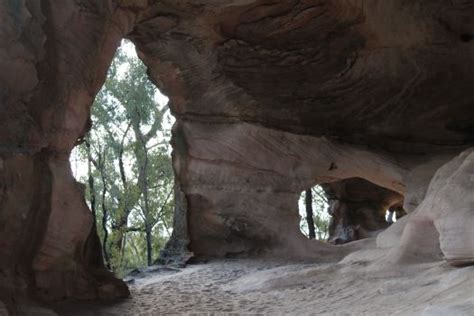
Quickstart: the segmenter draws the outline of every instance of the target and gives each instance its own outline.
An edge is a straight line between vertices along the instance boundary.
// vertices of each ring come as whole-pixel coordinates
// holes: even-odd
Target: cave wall
[[[174,101],[174,112],[179,117],[196,120],[205,117],[206,121],[244,121],[290,132],[321,136],[403,152],[423,153],[432,145],[464,145],[472,142],[471,108],[473,96],[467,93],[473,79],[472,68],[472,41],[465,36],[473,32],[472,5],[467,0],[448,4],[443,1],[423,1],[411,4],[388,0],[381,4],[375,1],[281,1],[274,3],[267,1],[232,1],[225,4],[211,1],[180,2],[162,1],[159,7],[161,15],[140,25],[129,35],[144,53],[152,56],[148,61],[153,78]]]
[[[0,203],[0,291],[7,303],[29,296],[47,300],[54,300],[73,297],[79,298],[122,297],[129,295],[125,285],[117,281],[102,267],[100,250],[93,248],[97,237],[93,229],[91,214],[85,203],[83,185],[76,182],[72,175],[69,160],[69,155],[77,140],[85,134],[90,126],[90,107],[105,78],[106,73],[114,53],[124,35],[128,33],[137,19],[138,4],[119,6],[111,2],[75,1],[14,1],[0,3]]]
[[[384,156],[355,148],[351,146],[335,145],[325,139],[291,134],[244,123],[224,124],[205,124],[184,122],[175,133],[175,137],[186,139],[186,152],[177,152],[176,155],[186,157],[185,163],[179,159],[175,159],[175,168],[180,177],[180,182],[187,195],[188,205],[189,230],[191,242],[190,246],[195,255],[216,256],[230,256],[268,250],[276,250],[282,255],[309,258],[321,257],[317,252],[318,247],[327,248],[324,244],[307,240],[299,231],[299,219],[297,201],[301,192],[316,183],[345,178],[366,176],[374,182],[403,191],[401,183],[405,170]],[[378,164],[379,168],[372,168]]]
[[[129,36],[135,43],[144,62],[148,65],[151,79],[171,99],[171,109],[177,120],[174,130],[174,165],[181,188],[187,198],[190,250],[201,256],[235,256],[278,251],[279,255],[322,258],[320,250],[328,248],[323,244],[307,243],[296,230],[298,220],[296,200],[301,191],[318,183],[335,181],[351,177],[361,177],[406,196],[406,209],[411,212],[421,203],[432,176],[441,165],[473,143],[472,125],[474,97],[469,87],[474,80],[474,63],[473,46],[469,35],[473,30],[473,5],[465,1],[448,4],[442,1],[425,1],[409,4],[396,1],[291,1],[235,1],[224,4],[210,1],[185,2],[163,1],[158,5],[160,15],[137,26]]]
[[[319,0],[297,1],[234,0],[230,1],[99,1],[86,0],[4,1],[0,2],[0,266],[0,291],[6,300],[29,294],[46,299],[127,296],[127,289],[103,269],[92,226],[92,218],[84,202],[82,186],[73,180],[68,160],[71,149],[90,127],[89,111],[94,97],[105,79],[106,71],[121,38],[128,37],[136,44],[140,58],[147,64],[150,78],[170,99],[171,109],[177,120],[173,132],[173,159],[180,201],[177,211],[176,230],[167,249],[169,253],[183,251],[184,245],[197,256],[242,256],[264,254],[322,260],[335,260],[365,244],[336,247],[307,240],[298,232],[297,198],[301,191],[316,184],[358,176],[404,195],[411,212],[421,203],[435,170],[474,143],[474,92],[474,5],[469,1],[338,1]],[[441,249],[451,262],[472,262],[471,249],[456,250],[470,232],[466,225],[451,224],[450,215],[432,216],[436,233],[427,238],[433,241],[440,233]],[[462,195],[465,206],[457,219],[472,218],[472,204]],[[439,199],[449,199],[449,191],[456,189],[447,185]],[[473,172],[468,168],[460,168],[459,174]],[[388,237],[383,245],[395,246]],[[465,188],[473,183],[465,176]]]
[[[474,263],[474,198],[472,191],[474,184],[473,176],[474,172],[474,149],[470,148],[447,162],[436,171],[429,184],[425,197],[415,210],[401,219],[399,225],[394,225],[377,237],[377,247],[390,249],[389,253],[383,258],[385,264],[400,264],[444,259],[456,267]]]

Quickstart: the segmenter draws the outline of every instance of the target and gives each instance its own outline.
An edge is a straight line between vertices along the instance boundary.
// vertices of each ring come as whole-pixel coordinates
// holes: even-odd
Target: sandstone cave
[[[302,192],[298,205],[301,218],[300,226],[302,233],[310,239],[316,239],[328,242],[332,244],[343,244],[362,239],[375,237],[407,213],[403,208],[403,195],[379,186],[361,178],[350,178],[333,182],[320,184]]]
[[[197,314],[372,315],[471,315],[474,310],[474,99],[474,3],[469,0],[450,1],[434,0],[407,1],[251,0],[212,1],[208,0],[102,0],[3,0],[0,9],[0,315],[72,315]],[[171,132],[174,216],[171,235],[154,264],[134,275],[121,278],[105,265],[100,231],[85,198],[84,185],[75,181],[69,160],[72,149],[86,138],[91,127],[92,105],[104,83],[113,58],[123,39],[131,40],[151,82],[169,98],[169,108],[176,121]],[[310,239],[300,231],[300,215],[295,210],[300,194],[318,183],[327,195],[330,212],[343,213],[350,209],[370,218],[371,229],[355,223],[338,225],[346,235],[362,234],[355,238],[323,241]],[[387,209],[405,216],[387,226],[383,211]],[[157,173],[151,186],[164,179]]]

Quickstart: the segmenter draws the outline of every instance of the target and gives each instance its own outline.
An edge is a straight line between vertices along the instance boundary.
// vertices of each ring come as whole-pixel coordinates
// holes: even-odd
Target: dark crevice
[[[461,35],[460,33],[460,38],[462,42],[470,42],[474,37],[472,34],[466,33],[462,33]]]

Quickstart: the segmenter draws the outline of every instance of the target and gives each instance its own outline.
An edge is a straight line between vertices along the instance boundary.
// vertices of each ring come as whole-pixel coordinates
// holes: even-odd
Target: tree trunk
[[[131,211],[130,205],[134,205],[134,201],[130,201],[129,197],[128,186],[128,182],[126,177],[124,164],[123,160],[124,152],[124,143],[129,131],[132,124],[130,121],[123,135],[121,140],[120,145],[118,152],[118,161],[120,177],[123,186],[122,195],[119,199],[122,206],[122,212],[119,212],[118,218],[113,226],[114,232],[114,241],[113,243],[116,250],[121,254],[123,254],[125,245],[125,235],[128,225],[128,218]],[[122,266],[123,259],[123,255],[121,255],[120,264]]]
[[[305,193],[305,198],[306,214],[306,218],[308,226],[309,235],[309,239],[315,239],[315,227],[313,218],[312,197],[312,193],[311,189],[307,189]]]
[[[92,164],[97,168],[101,175],[103,187],[101,199],[102,213],[102,226],[104,233],[104,237],[102,246],[102,250],[105,262],[106,267],[110,270],[110,258],[106,247],[108,235],[107,226],[106,228],[108,214],[105,205],[105,198],[107,190],[106,185],[103,168],[105,164],[103,160],[102,155],[99,154],[99,162],[95,161],[92,156],[90,143],[86,139],[85,143],[87,152],[88,162],[88,180],[90,192],[90,196],[91,210],[94,219],[93,224],[93,229],[97,231],[97,227],[96,192],[94,178],[92,174]]]
[[[90,147],[90,143],[86,141],[85,140],[86,151],[87,149],[88,165],[88,179],[90,194],[90,201],[91,211],[93,215],[94,221],[93,226],[94,224],[94,228],[96,228],[97,217],[96,206],[96,199],[94,183],[94,179],[92,173],[92,157]]]
[[[108,269],[111,269],[110,260],[110,258],[107,249],[108,234],[107,225],[107,215],[108,217],[107,211],[105,205],[105,197],[106,193],[105,182],[104,184],[104,188],[102,192],[102,212],[103,210],[102,217],[102,228],[104,233],[103,244],[103,252],[106,265]]]
[[[139,143],[135,148],[135,150],[139,167],[138,184],[142,195],[144,204],[142,208],[142,212],[145,223],[144,222],[147,251],[147,262],[148,266],[151,266],[153,261],[152,237],[153,219],[149,203],[148,174],[148,152],[147,143],[156,131],[152,133],[148,133],[147,135],[143,135],[137,122],[133,127],[135,135]]]
[[[106,196],[107,190],[106,181],[104,173],[106,171],[104,170],[105,162],[102,160],[105,159],[105,153],[103,158],[99,154],[99,163],[102,182],[103,186],[102,191],[101,201],[102,207],[102,227],[104,234],[102,249],[103,247],[103,254],[107,269],[111,269],[110,258],[107,248],[108,235],[107,224],[108,213],[106,205]]]
[[[152,242],[152,236],[151,227],[148,226],[150,225],[147,225],[146,230],[146,236],[147,254],[147,262],[148,266],[151,266],[153,261],[152,259],[153,255]]]

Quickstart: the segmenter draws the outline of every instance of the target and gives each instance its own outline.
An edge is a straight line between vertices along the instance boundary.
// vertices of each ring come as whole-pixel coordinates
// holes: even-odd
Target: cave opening
[[[403,195],[382,187],[362,178],[349,178],[343,180],[317,185],[301,193],[298,203],[300,218],[300,230],[308,238],[327,242],[331,244],[343,244],[361,239],[375,237],[381,232],[406,214],[403,208]]]
[[[327,213],[328,201],[323,189],[319,184],[302,192],[298,201],[298,207],[300,218],[300,230],[304,235],[310,239],[314,239],[322,241],[326,241],[328,237],[328,230],[330,218],[328,211]]]
[[[94,217],[94,223],[101,242],[104,265],[118,276],[123,277],[132,270],[151,265],[157,260],[159,252],[163,249],[172,232],[174,197],[173,191],[174,175],[171,163],[171,127],[175,121],[168,108],[168,100],[148,78],[146,67],[138,57],[133,42],[123,39],[108,70],[106,81],[97,95],[90,113],[91,120],[90,129],[85,137],[78,142],[70,156],[71,168],[76,181],[84,184],[85,200]]]

